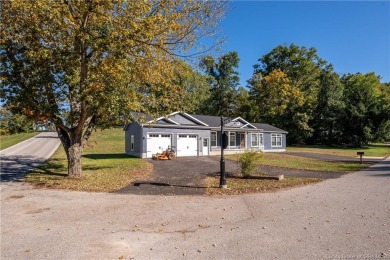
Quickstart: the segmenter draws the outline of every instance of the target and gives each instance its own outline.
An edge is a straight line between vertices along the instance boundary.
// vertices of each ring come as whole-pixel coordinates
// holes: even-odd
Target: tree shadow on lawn
[[[68,176],[66,160],[64,159],[51,159],[40,165],[34,169],[31,173],[31,174],[36,175],[46,175],[56,177],[66,177]],[[98,170],[111,168],[113,167],[101,166],[93,166],[89,165],[87,166],[83,166],[82,169],[85,170]]]
[[[122,153],[116,153],[114,154],[86,154],[82,155],[82,157],[95,160],[106,159],[130,159],[139,158],[134,156],[133,156]]]

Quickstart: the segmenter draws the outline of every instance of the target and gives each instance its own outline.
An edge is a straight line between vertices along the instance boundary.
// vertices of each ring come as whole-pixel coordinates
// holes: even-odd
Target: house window
[[[281,147],[282,145],[282,135],[280,134],[272,134],[271,137],[271,146],[274,147]]]
[[[251,136],[251,147],[258,147],[258,141],[259,143],[258,136],[259,134],[257,133],[252,133]]]
[[[229,137],[229,146],[236,146],[236,133],[234,132],[230,132]]]
[[[260,141],[259,139],[260,143],[260,147],[261,146],[264,144],[263,141],[263,133],[260,133]]]
[[[134,151],[134,135],[131,135],[131,151]]]
[[[216,147],[217,145],[217,132],[211,132],[211,145],[212,147]]]

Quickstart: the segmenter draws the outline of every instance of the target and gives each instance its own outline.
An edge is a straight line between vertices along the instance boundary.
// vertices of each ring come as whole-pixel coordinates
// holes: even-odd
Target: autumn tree
[[[309,131],[308,120],[304,110],[305,100],[304,94],[298,87],[294,87],[286,74],[280,70],[276,69],[268,75],[263,77],[260,72],[256,74],[249,80],[250,94],[251,100],[254,101],[252,109],[258,112],[254,116],[256,117],[249,119],[256,122],[266,122],[284,129],[288,129],[290,138],[296,141],[300,141],[306,136],[302,133],[306,133]]]
[[[200,1],[190,0],[160,1],[90,0],[83,1],[69,0],[57,1],[53,0],[37,1],[13,0],[15,1],[1,1],[0,47],[1,97],[7,104],[32,119],[45,118],[54,123],[68,159],[68,173],[70,177],[82,177],[82,168],[81,157],[84,146],[96,125],[108,125],[127,116],[129,111],[160,113],[156,108],[167,107],[179,85],[174,81],[177,70],[175,58],[184,55],[192,48],[199,38],[212,34],[226,7],[224,1]],[[173,92],[165,90],[169,87]]]
[[[203,58],[200,64],[206,75],[210,76],[211,92],[211,96],[208,102],[204,105],[208,106],[203,109],[206,114],[218,116],[231,116],[235,113],[236,107],[237,88],[239,84],[238,68],[239,64],[238,52],[230,52],[218,58],[218,62],[211,56],[207,56]]]
[[[318,100],[321,82],[321,78],[324,71],[328,71],[332,72],[332,67],[325,61],[318,56],[315,48],[309,48],[292,44],[290,46],[280,45],[271,50],[270,52],[260,58],[258,64],[254,65],[254,74],[259,74],[265,77],[276,71],[283,72],[289,81],[289,85],[300,92],[304,96],[303,105],[299,105],[300,109],[291,109],[297,112],[289,118],[297,118],[299,121],[298,128],[285,128],[290,132],[296,132],[296,135],[288,134],[288,140],[293,143],[300,142],[307,142],[316,130],[314,127],[321,118],[317,118],[318,113],[316,113],[318,106]],[[331,88],[323,88],[324,91],[331,90]],[[284,95],[282,92],[280,98],[283,99]],[[281,104],[285,101],[280,100]],[[298,138],[297,140],[294,136]]]

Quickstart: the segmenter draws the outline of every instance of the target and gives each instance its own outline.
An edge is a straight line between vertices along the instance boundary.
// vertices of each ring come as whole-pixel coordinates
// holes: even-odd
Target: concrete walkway
[[[32,189],[29,185],[21,183],[2,186],[1,195],[1,259],[371,259],[390,258],[390,157],[366,170],[326,181],[310,186],[272,193],[214,197],[200,196],[144,196],[121,194],[91,193]]]

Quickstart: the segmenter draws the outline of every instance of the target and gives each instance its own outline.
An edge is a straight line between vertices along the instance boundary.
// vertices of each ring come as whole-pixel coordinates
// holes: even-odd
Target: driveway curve
[[[231,196],[163,196],[159,195],[141,196],[125,194],[73,192],[60,190],[33,189],[29,185],[21,183],[11,186],[4,186],[1,192],[1,259],[388,259],[390,255],[390,157],[365,170],[308,186],[272,193]]]
[[[8,148],[0,151],[1,166],[0,171],[1,182],[20,181],[24,175],[45,161],[53,154],[60,144],[60,141],[56,132],[44,132]]]

